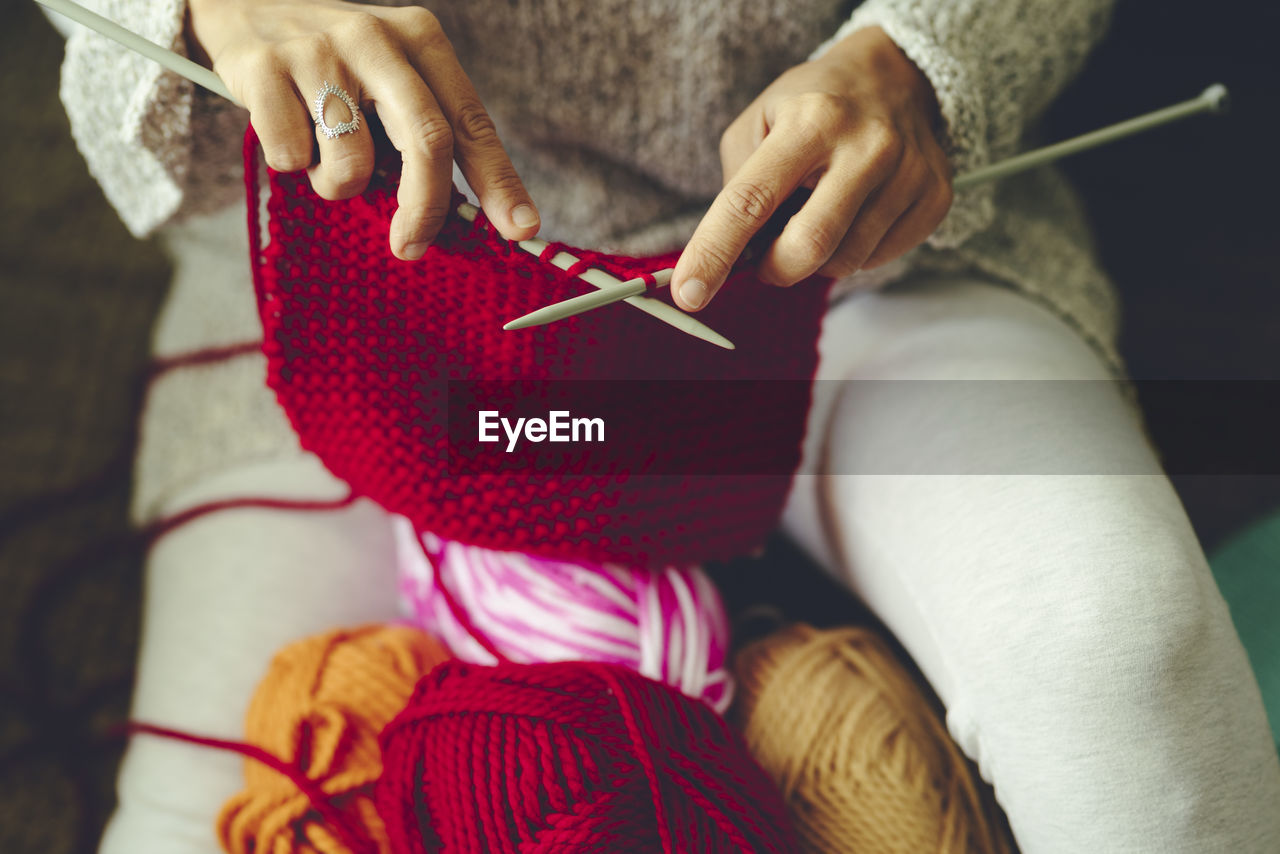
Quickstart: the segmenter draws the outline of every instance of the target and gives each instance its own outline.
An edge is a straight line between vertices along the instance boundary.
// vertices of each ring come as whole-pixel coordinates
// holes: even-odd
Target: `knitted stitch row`
[[[453,215],[421,262],[402,262],[390,254],[386,241],[398,184],[398,155],[386,151],[365,194],[334,203],[316,197],[305,174],[270,173],[265,247],[258,223],[258,144],[251,128],[244,141],[251,241],[270,383],[304,446],[356,491],[441,537],[488,548],[566,558],[648,565],[691,563],[740,555],[758,547],[777,521],[799,458],[817,357],[816,342],[830,281],[815,279],[785,290],[761,283],[747,267],[737,267],[717,300],[700,317],[737,343],[734,351],[719,350],[619,304],[541,328],[505,333],[502,322],[589,289],[581,280],[512,247],[480,216],[474,224]],[[631,439],[588,452],[524,457],[517,463],[494,470],[491,457],[469,462],[457,444],[459,412],[456,396],[476,393],[476,383],[505,382],[486,401],[491,405],[563,407],[580,386],[569,381],[593,381],[615,428]],[[677,257],[629,258],[573,249],[584,262],[624,279],[672,265]]]

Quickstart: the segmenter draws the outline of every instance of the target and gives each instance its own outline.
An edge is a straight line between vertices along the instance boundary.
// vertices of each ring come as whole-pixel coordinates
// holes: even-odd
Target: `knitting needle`
[[[1195,98],[1060,142],[1018,155],[957,177],[953,181],[953,190],[959,191],[1020,172],[1172,122],[1204,112],[1221,113],[1227,110],[1228,92],[1223,84],[1213,84]],[[538,326],[566,318],[645,293],[650,288],[642,279],[634,279],[607,293],[598,292],[575,297],[541,308],[505,324],[503,329],[512,330]],[[666,268],[653,274],[658,287],[670,284],[673,268]]]
[[[225,85],[215,73],[180,55],[161,47],[112,21],[70,0],[35,0],[39,3],[127,47],[237,105],[242,106],[231,94]]]
[[[216,74],[192,61],[147,40],[114,22],[70,0],[35,0],[41,4],[119,43],[236,105],[241,106]],[[736,349],[729,339],[713,330],[697,319],[664,302],[641,296],[643,289],[638,293],[620,297],[641,310],[686,333],[726,349]],[[611,296],[619,286],[630,285],[600,270],[588,269],[579,277]],[[519,247],[538,257],[547,246],[546,242],[536,238],[519,242]],[[551,263],[561,269],[567,269],[577,263],[577,259],[564,251],[551,258]],[[468,204],[459,207],[459,214],[468,221],[474,221],[478,209]]]
[[[729,350],[736,349],[732,341],[691,316],[664,302],[644,296],[644,280],[639,278],[625,282],[599,269],[590,268],[579,274],[580,278],[599,290],[582,296],[607,300],[607,305],[624,299],[630,304],[688,334]],[[540,257],[548,245],[546,241],[536,238],[517,242],[519,247],[532,255]],[[550,259],[550,263],[560,269],[567,270],[578,263],[578,259],[569,253],[560,251]],[[458,214],[465,220],[473,222],[480,209],[468,203],[461,203],[458,208]],[[614,296],[619,290],[628,288],[637,282],[640,286],[640,291],[621,297]],[[665,271],[665,278],[661,279],[662,284],[669,284],[670,271]],[[512,325],[508,324],[503,329],[510,329]]]
[[[573,316],[626,299],[632,299],[643,295],[650,287],[643,278],[633,278],[614,287],[601,289],[594,292],[580,295],[536,310],[504,324],[504,330],[515,330],[543,325],[561,319]],[[669,285],[674,268],[666,268],[653,274],[654,286],[659,287]]]
[[[954,190],[962,190],[974,185],[998,179],[1042,165],[1082,151],[1097,147],[1176,121],[1202,113],[1225,113],[1228,107],[1229,97],[1226,87],[1221,84],[1212,84],[1195,98],[1087,133],[1070,139],[1015,156],[958,177],[953,183]]]

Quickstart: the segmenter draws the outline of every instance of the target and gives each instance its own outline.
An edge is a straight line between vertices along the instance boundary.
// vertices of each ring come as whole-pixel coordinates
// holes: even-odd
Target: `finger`
[[[721,136],[719,151],[722,169],[722,185],[727,184],[732,177],[737,174],[753,152],[758,148],[766,135],[766,129],[763,111],[750,107],[734,121]]]
[[[839,247],[818,270],[821,275],[839,278],[853,274],[863,267],[868,258],[899,219],[909,211],[922,194],[925,182],[920,176],[918,168],[913,167],[899,170],[868,197],[853,220]]]
[[[312,163],[314,146],[313,123],[309,112],[283,67],[270,60],[263,60],[260,67],[248,78],[254,82],[240,94],[250,112],[251,122],[259,138],[267,165],[278,172],[295,172],[306,168]]]
[[[310,91],[316,124],[314,130],[320,160],[308,170],[312,187],[320,197],[331,200],[350,198],[364,191],[367,186],[374,167],[374,148],[370,131],[358,108],[359,90],[346,72],[334,68],[325,76],[308,75],[300,79],[299,92],[305,94]],[[344,94],[351,104],[345,103]],[[353,124],[355,130],[347,130]]]
[[[486,214],[506,239],[519,240],[533,237],[539,231],[540,219],[536,207],[497,135],[494,124],[465,75],[441,73],[433,76],[430,82],[455,133],[455,157],[467,182],[475,192]],[[436,82],[438,76],[452,78],[446,83]]]
[[[952,166],[945,153],[930,136],[927,141],[922,140],[922,149],[926,154],[932,173],[932,179],[922,198],[918,201],[899,223],[892,227],[864,263],[864,269],[873,269],[896,259],[924,241],[938,229],[953,204]]]
[[[450,210],[452,193],[454,134],[434,95],[413,67],[402,57],[396,62],[389,62],[369,78],[369,91],[390,141],[401,154],[403,163],[397,197],[398,207],[391,224],[389,239],[392,251],[403,260],[416,260],[422,257],[443,226]]]
[[[941,184],[919,200],[887,231],[877,246],[862,265],[863,269],[873,269],[896,259],[925,241],[939,226],[949,210],[952,197],[950,184]]]
[[[494,123],[434,17],[422,10],[403,9],[413,19],[409,25],[418,32],[407,52],[408,59],[429,87],[453,132],[453,155],[469,185],[476,193],[485,214],[506,240],[528,239],[537,234],[540,222],[537,210],[498,136]]]
[[[698,226],[676,265],[672,277],[672,293],[678,306],[687,311],[698,311],[712,299],[752,236],[766,223],[782,201],[786,199],[817,166],[818,152],[814,146],[799,144],[782,134],[770,134],[750,156],[739,171],[723,188]]]
[[[759,266],[758,274],[762,281],[779,286],[788,286],[805,279],[817,272],[841,247],[859,211],[884,177],[860,162],[857,168],[848,165],[828,170],[818,181],[811,197],[797,213],[792,216],[766,253]]]

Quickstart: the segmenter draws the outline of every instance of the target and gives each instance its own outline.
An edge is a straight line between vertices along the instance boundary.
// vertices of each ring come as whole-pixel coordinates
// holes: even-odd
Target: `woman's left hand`
[[[872,27],[849,34],[820,59],[797,66],[780,75],[726,130],[719,144],[725,184],[676,264],[671,287],[680,308],[697,311],[709,302],[750,240],[784,201],[801,186],[813,189],[812,195],[786,225],[760,262],[759,278],[774,285],[789,286],[815,274],[838,278],[894,260],[925,240],[945,217],[952,200],[950,164],[936,137],[938,110],[931,84],[881,29]]]

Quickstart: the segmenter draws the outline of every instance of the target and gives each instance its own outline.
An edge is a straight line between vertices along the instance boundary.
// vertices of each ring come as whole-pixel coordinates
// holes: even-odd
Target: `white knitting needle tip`
[[[604,304],[609,304],[622,300],[681,331],[725,349],[736,349],[733,342],[695,318],[664,302],[634,292],[633,282],[624,282],[608,273],[595,268],[590,268],[579,274],[579,278],[602,291],[607,291],[609,297]],[[540,238],[518,241],[517,246],[532,255],[541,257],[548,244]],[[577,264],[579,259],[563,250],[552,257],[549,263],[563,270],[567,270]],[[463,203],[458,208],[459,217],[473,222],[479,212],[478,208],[468,203]],[[658,278],[661,274],[655,274],[655,279],[664,283],[669,283],[669,270],[664,277]]]
[[[593,293],[584,294],[537,310],[504,324],[504,330],[514,330],[543,325],[565,317],[580,315],[598,307],[612,304],[618,301],[645,294],[649,287],[643,278],[633,278],[615,288],[603,288]],[[655,286],[660,287],[669,284],[673,268],[667,268],[654,274]]]
[[[1224,113],[1229,103],[1228,90],[1221,84],[1213,84],[1205,89],[1198,97],[1064,141],[1021,154],[957,177],[953,181],[953,188],[958,191],[1044,165],[1070,155],[1093,148],[1175,121],[1202,113]],[[544,324],[563,319],[628,298],[630,292],[605,295],[590,294],[566,300],[541,308],[507,324],[504,329],[517,329]],[[654,274],[664,285],[670,282],[671,269],[665,269]]]

